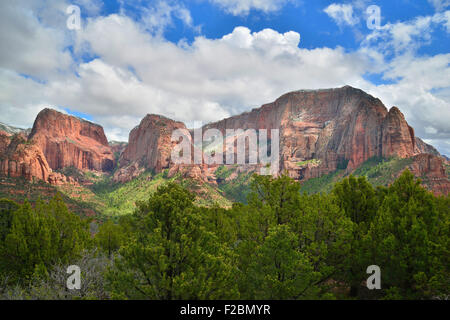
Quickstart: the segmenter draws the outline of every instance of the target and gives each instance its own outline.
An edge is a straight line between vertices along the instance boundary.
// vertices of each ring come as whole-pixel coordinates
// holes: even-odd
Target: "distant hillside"
[[[24,133],[27,137],[30,134],[31,130],[31,128],[24,129],[8,125],[1,122],[0,123],[0,131],[2,131],[6,132],[10,134]]]

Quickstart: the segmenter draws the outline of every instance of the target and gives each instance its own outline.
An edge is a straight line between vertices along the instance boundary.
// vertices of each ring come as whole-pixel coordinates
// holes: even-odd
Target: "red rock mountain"
[[[0,135],[0,150],[1,154],[0,163],[0,167],[1,175],[12,177],[23,177],[30,181],[34,177],[42,180],[47,181],[52,171],[48,164],[44,155],[37,145],[26,143],[25,139],[19,135],[11,136],[2,132]]]
[[[125,149],[120,156],[119,161],[120,168],[116,172],[113,179],[118,182],[123,182],[128,181],[137,176],[145,169],[150,169],[160,173],[162,169],[169,168],[171,152],[175,143],[171,141],[172,132],[177,129],[187,129],[183,123],[174,121],[159,115],[147,115],[142,120],[139,125],[130,132],[129,138],[129,142]]]
[[[304,90],[287,93],[273,102],[248,112],[206,125],[203,129],[216,128],[225,136],[226,129],[268,129],[279,129],[280,139],[280,164],[276,171],[279,175],[284,172],[296,180],[307,180],[341,169],[351,172],[372,157],[389,157],[412,158],[412,164],[408,166],[418,177],[427,177],[436,192],[446,194],[450,191],[450,183],[444,168],[444,160],[435,149],[417,138],[397,106],[388,110],[380,100],[356,88],[346,86],[338,89]],[[214,173],[218,165],[175,165],[171,160],[171,154],[176,142],[171,141],[172,132],[178,128],[187,131],[185,124],[157,115],[147,115],[130,133],[128,145],[120,144],[110,147],[102,127],[93,123],[49,109],[44,109],[38,115],[28,139],[0,131],[0,174],[10,176],[23,176],[30,180],[34,177],[52,183],[64,182],[68,179],[55,171],[72,165],[80,170],[110,171],[115,168],[114,151],[119,157],[118,166],[113,178],[115,182],[126,182],[138,176],[147,169],[157,173],[169,168],[169,177],[179,173],[184,177],[204,182],[216,183]],[[260,166],[246,165],[241,170],[254,171]],[[199,152],[191,143],[191,151]]]
[[[380,100],[369,95],[361,90],[347,86],[337,89],[315,90],[303,90],[289,93],[282,96],[274,102],[240,115],[209,124],[204,128],[217,128],[224,133],[226,129],[280,129],[280,172],[287,171],[291,177],[301,180],[319,176],[334,171],[339,167],[354,169],[370,158],[376,156],[391,157],[389,156],[408,157],[416,155],[414,131],[407,123],[402,113],[394,106],[389,112]]]
[[[446,195],[450,193],[450,183],[444,168],[443,164],[446,160],[441,157],[436,156],[432,154],[423,153],[417,155],[413,157],[413,162],[409,166],[409,168],[414,175],[422,178],[426,178],[429,186],[434,193]]]
[[[62,169],[66,167],[73,166],[80,170],[112,171],[114,164],[114,157],[102,127],[96,124],[72,116],[66,115],[51,109],[44,109],[38,115],[35,121],[30,135],[29,140],[34,141],[42,150],[47,160],[50,167],[54,170]]]
[[[12,177],[23,177],[28,180],[39,179],[52,184],[58,184],[68,182],[74,183],[74,179],[53,171],[67,167],[73,166],[80,170],[111,171],[114,167],[114,157],[103,130],[101,126],[72,116],[66,115],[51,109],[44,109],[38,115],[34,123],[33,128],[28,138],[21,133],[13,135],[5,132],[0,132],[0,175]]]
[[[436,150],[415,136],[413,131],[398,108],[393,106],[389,111],[380,100],[356,88],[346,86],[338,89],[310,90],[301,90],[285,94],[273,102],[245,113],[205,125],[203,129],[215,128],[221,131],[225,137],[226,129],[276,129],[280,129],[280,165],[278,173],[286,172],[295,179],[304,180],[317,177],[334,171],[339,168],[352,171],[372,157],[392,157],[409,158],[424,153],[430,153],[425,157],[414,158],[416,165],[411,168],[417,175],[431,173],[440,177],[445,185],[450,186],[440,157]],[[180,170],[179,166],[174,166],[170,161],[170,151],[174,144],[170,141],[172,129],[185,128],[184,124],[162,117],[148,114],[130,134],[129,144],[120,158],[121,169],[117,175],[116,181],[127,181],[147,168],[158,172],[169,167],[171,175]],[[212,175],[206,166],[184,166],[190,168],[187,176],[196,176],[200,180],[209,181],[204,175]]]

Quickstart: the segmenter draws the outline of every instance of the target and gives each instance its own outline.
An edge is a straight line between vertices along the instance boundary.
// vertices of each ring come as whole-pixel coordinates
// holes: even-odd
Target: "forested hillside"
[[[407,169],[391,186],[374,188],[365,177],[348,177],[334,185],[330,192],[310,195],[300,192],[301,185],[287,176],[276,178],[256,175],[252,178],[246,204],[236,203],[229,208],[200,206],[195,203],[195,195],[179,184],[171,182],[161,184],[157,190],[139,203],[133,213],[95,225],[90,220],[68,210],[60,194],[47,203],[38,199],[33,207],[28,201],[20,205],[4,198],[0,203],[0,298],[5,299],[336,299],[444,299],[450,293],[450,217],[450,199],[447,195],[438,197],[426,190]],[[377,265],[381,268],[382,290],[367,290],[365,283],[367,278],[366,269],[369,265]],[[83,273],[81,290],[67,290],[67,265],[78,265]]]

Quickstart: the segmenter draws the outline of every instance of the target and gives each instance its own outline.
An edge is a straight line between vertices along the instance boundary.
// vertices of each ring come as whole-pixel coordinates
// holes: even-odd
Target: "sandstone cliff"
[[[268,129],[279,129],[280,143],[279,155],[281,160],[275,174],[285,173],[297,180],[307,180],[341,169],[349,173],[372,157],[396,157],[413,159],[410,169],[419,177],[425,177],[429,185],[439,193],[448,194],[450,184],[443,165],[444,160],[434,148],[415,136],[413,131],[397,107],[388,110],[380,100],[369,95],[361,90],[346,86],[338,89],[304,90],[287,93],[273,102],[245,113],[205,125],[202,130],[214,128],[222,132],[226,140],[236,141],[236,136],[226,136],[226,129]],[[226,152],[225,145],[210,148],[209,144],[194,147],[191,136],[184,124],[158,115],[148,115],[130,132],[129,143],[115,143],[109,145],[102,127],[93,123],[49,109],[44,109],[38,115],[28,139],[21,134],[12,135],[6,132],[0,132],[0,174],[8,176],[22,176],[30,180],[34,177],[55,184],[67,182],[69,178],[53,171],[71,166],[80,170],[111,171],[115,168],[114,152],[119,157],[118,167],[113,176],[114,182],[126,182],[138,176],[147,169],[157,173],[167,168],[169,178],[177,175],[204,183],[216,184],[215,170],[219,166],[202,164],[180,165],[174,164],[171,155],[176,142],[171,141],[173,131],[177,129],[184,130],[190,138],[191,158],[195,152],[202,157],[218,147]],[[261,170],[261,164],[242,166],[241,170],[252,172]],[[236,160],[238,151],[235,145],[231,150]],[[247,159],[250,154],[247,146],[245,151]]]
[[[437,151],[415,136],[413,128],[409,126],[400,110],[396,106],[388,110],[380,100],[356,88],[346,86],[338,89],[310,90],[301,90],[285,94],[273,102],[245,113],[205,125],[202,130],[213,128],[221,131],[225,139],[237,139],[233,137],[226,137],[226,129],[268,129],[279,129],[280,137],[280,164],[277,173],[287,172],[294,179],[305,180],[342,169],[351,172],[372,157],[392,157],[409,158],[424,153],[434,153],[428,157],[434,163],[434,157],[438,157]],[[146,169],[158,172],[169,167],[171,176],[180,173],[185,177],[193,177],[197,180],[211,182],[214,178],[213,174],[215,166],[196,165],[186,166],[174,166],[169,159],[174,143],[170,141],[172,130],[186,127],[181,123],[159,116],[147,115],[142,121],[130,134],[129,144],[119,160],[121,168],[115,175],[115,181],[128,181]],[[442,172],[442,163],[435,163],[441,170],[430,169],[448,184],[448,178]],[[424,172],[424,165],[417,165],[415,172],[419,174]],[[249,170],[254,171],[256,166],[246,166]],[[233,150],[235,160],[237,151],[235,146]],[[224,144],[221,149],[226,152]]]
[[[37,145],[26,141],[18,134],[10,137],[4,134],[0,133],[0,146],[1,150],[0,159],[0,171],[1,175],[9,177],[23,177],[30,182],[34,177],[49,183],[48,179],[52,171],[48,164],[44,155]]]
[[[72,116],[66,115],[51,109],[44,109],[38,115],[35,121],[30,135],[29,140],[34,142],[43,152],[47,160],[50,167],[54,170],[62,169],[66,167],[72,166],[80,170],[111,171],[114,167],[114,157],[105,135],[102,127],[96,124]]]
[[[413,157],[413,163],[409,167],[412,173],[426,182],[428,186],[432,189],[435,194],[440,194],[445,195],[449,194],[450,190],[450,184],[445,170],[443,164],[445,160],[441,157],[436,156],[431,154],[419,154]]]
[[[162,116],[150,114],[143,118],[139,125],[130,132],[129,138],[129,142],[125,149],[120,156],[119,161],[119,168],[114,175],[115,182],[123,182],[128,181],[137,176],[146,169],[154,170],[157,173],[169,167],[172,149],[176,143],[171,141],[172,132],[177,129],[187,129],[183,123],[174,121]]]
[[[378,156],[391,157],[389,156],[409,157],[415,154],[414,131],[407,124],[402,113],[394,106],[389,112],[380,100],[369,95],[361,90],[346,86],[338,89],[314,90],[303,90],[289,93],[282,96],[274,102],[263,106],[250,112],[214,123],[209,124],[204,128],[217,128],[223,132],[227,129],[249,128],[258,129],[280,129],[280,165],[279,172],[287,171],[291,177],[301,180],[319,176],[334,171],[338,168],[351,170],[356,168],[371,157]]]
[[[426,153],[431,154],[437,156],[441,156],[439,152],[432,146],[426,143],[421,139],[417,137],[415,137],[415,152],[419,154],[422,153]]]

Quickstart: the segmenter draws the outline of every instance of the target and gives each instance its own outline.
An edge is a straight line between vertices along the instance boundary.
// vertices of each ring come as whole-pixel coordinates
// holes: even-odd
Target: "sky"
[[[0,2],[0,122],[20,127],[30,127],[41,108],[49,107],[101,124],[109,140],[127,141],[129,132],[146,114],[154,113],[187,123],[215,121],[247,111],[273,101],[284,93],[301,89],[333,88],[349,85],[359,88],[381,99],[387,108],[398,106],[417,135],[436,147],[443,154],[450,155],[450,0],[359,0],[337,1],[315,0],[93,0],[17,0]],[[75,9],[79,8],[80,20]]]

